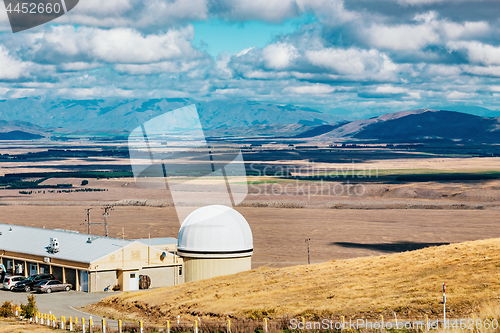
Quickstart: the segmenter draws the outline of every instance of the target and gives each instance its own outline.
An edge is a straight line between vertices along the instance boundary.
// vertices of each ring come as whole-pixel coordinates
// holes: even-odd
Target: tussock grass
[[[113,318],[136,320],[140,318],[159,323],[169,318],[175,318],[179,314],[185,317],[193,316],[217,318],[227,317],[257,319],[263,318],[304,317],[314,319],[329,317],[364,318],[376,319],[383,315],[387,318],[393,318],[393,312],[397,313],[400,319],[422,319],[426,313],[431,319],[442,318],[442,283],[447,283],[447,314],[449,318],[469,317],[480,310],[484,313],[491,312],[490,316],[497,316],[500,310],[497,305],[479,309],[480,304],[499,301],[500,282],[498,278],[500,271],[500,239],[490,239],[428,248],[420,250],[376,257],[367,257],[276,269],[262,268],[246,272],[164,288],[139,292],[128,292],[107,298],[88,309]]]

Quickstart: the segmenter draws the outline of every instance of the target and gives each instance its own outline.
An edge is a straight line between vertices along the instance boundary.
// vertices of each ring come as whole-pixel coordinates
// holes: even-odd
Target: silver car
[[[7,276],[4,278],[3,285],[3,289],[9,290],[13,290],[12,289],[17,282],[23,281],[27,278],[23,276]]]
[[[35,285],[33,288],[35,292],[43,292],[50,293],[54,291],[69,291],[72,289],[72,285],[67,283],[62,283],[61,281],[57,280],[49,280],[51,281],[44,280]]]

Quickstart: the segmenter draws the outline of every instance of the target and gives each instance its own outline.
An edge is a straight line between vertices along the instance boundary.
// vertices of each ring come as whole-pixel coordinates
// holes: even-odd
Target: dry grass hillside
[[[334,261],[320,264],[298,266],[276,269],[262,268],[233,275],[164,288],[139,292],[129,292],[107,298],[101,302],[91,306],[89,310],[114,318],[141,319],[159,323],[168,318],[173,318],[180,314],[184,316],[250,318],[277,318],[287,316],[302,316],[312,318],[347,316],[345,318],[378,318],[381,313],[388,318],[396,311],[400,318],[421,319],[426,314],[434,320],[442,315],[442,283],[447,282],[447,304],[449,318],[468,316],[482,304],[500,299],[500,239],[490,239],[436,247],[383,256]]]

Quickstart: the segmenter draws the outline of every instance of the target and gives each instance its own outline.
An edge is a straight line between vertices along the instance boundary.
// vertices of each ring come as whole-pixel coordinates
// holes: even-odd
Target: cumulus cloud
[[[18,34],[0,33],[0,96],[29,96],[44,94],[65,95],[84,98],[113,96],[142,97],[244,98],[288,103],[334,105],[349,108],[380,106],[389,107],[408,107],[440,100],[462,101],[479,100],[484,103],[497,103],[489,86],[499,86],[500,70],[500,25],[497,1],[483,0],[478,4],[470,1],[432,0],[345,1],[341,0],[235,0],[152,0],[147,2],[136,0],[110,0],[105,3],[95,0],[87,0],[80,3],[71,13],[60,18],[52,25],[43,26]],[[232,22],[262,21],[273,25],[301,15],[314,15],[314,21],[296,28],[296,32],[276,36],[263,46],[251,46],[234,54],[221,53],[215,59],[192,44],[196,33],[190,22],[215,19]],[[7,17],[0,12],[0,31],[9,31]]]
[[[284,43],[277,43],[275,44],[271,44],[265,47],[262,51],[262,55],[267,68],[271,69],[282,70],[289,67],[295,59],[297,59],[299,56],[297,49],[292,45]]]
[[[111,63],[148,63],[180,58],[195,58],[201,56],[201,52],[193,48],[191,42],[194,35],[194,30],[192,26],[179,29],[171,29],[165,33],[145,35],[133,29],[120,28],[106,29],[87,27],[78,28],[71,26],[56,26],[43,34],[37,35],[36,46],[32,48],[35,52],[35,57],[50,58],[58,62],[62,62],[83,59],[90,61],[101,61]]]
[[[285,92],[296,94],[310,94],[314,95],[323,94],[327,94],[331,93],[336,90],[336,88],[329,85],[321,84],[316,84],[312,85],[307,85],[291,87],[287,87],[282,90]]]
[[[476,41],[460,41],[458,42],[450,42],[447,46],[452,50],[458,50],[466,52],[467,55],[470,62],[474,63],[478,63],[484,65],[500,65],[500,47],[481,43]]]
[[[15,58],[0,44],[0,80],[13,80],[30,75],[27,71],[28,64],[27,64],[20,60]]]

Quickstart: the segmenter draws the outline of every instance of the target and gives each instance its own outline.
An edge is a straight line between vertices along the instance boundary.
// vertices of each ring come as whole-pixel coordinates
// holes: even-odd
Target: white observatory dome
[[[186,257],[233,258],[251,255],[253,250],[253,239],[251,230],[249,225],[245,218],[238,212],[230,207],[219,205],[212,205],[197,209],[190,214],[184,221],[181,226],[178,237],[178,247],[179,255]]]

